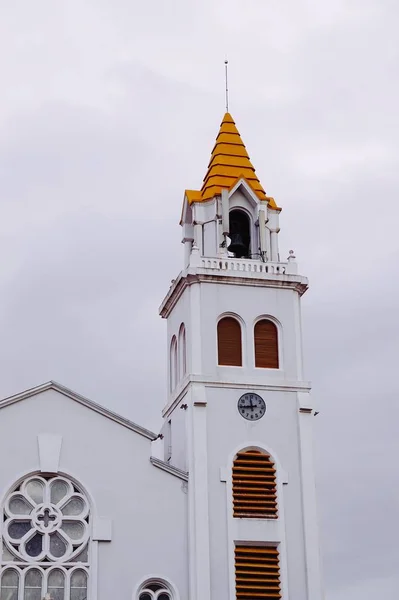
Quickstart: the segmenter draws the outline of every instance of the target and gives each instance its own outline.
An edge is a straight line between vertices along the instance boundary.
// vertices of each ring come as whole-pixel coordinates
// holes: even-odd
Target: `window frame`
[[[279,519],[279,500],[278,479],[277,466],[271,454],[262,449],[256,448],[247,448],[237,452],[232,463],[231,471],[232,485],[232,495],[233,519],[243,519],[267,521],[274,521]],[[256,511],[250,500],[240,502],[241,508],[234,508],[235,504],[239,502],[238,496],[242,494],[241,483],[239,480],[235,485],[234,476],[234,472],[236,468],[243,469],[242,459],[250,460],[256,452],[256,459],[260,456],[267,458],[266,464],[262,467],[267,470],[273,470],[274,474],[272,482],[270,482],[274,489],[271,491],[267,489],[264,490],[265,503],[270,502],[274,502],[268,513],[266,508]],[[262,484],[255,480],[250,483],[252,493],[262,495],[263,490],[261,488]],[[242,477],[247,477],[249,482],[251,477],[247,475],[241,474]],[[262,462],[255,460],[252,467],[258,462]],[[252,505],[249,509],[247,505]],[[247,506],[247,511],[245,510],[245,506]],[[256,465],[257,469],[260,466]]]
[[[215,339],[216,337],[216,364],[217,368],[228,369],[241,369],[246,367],[246,347],[245,343],[246,339],[246,329],[244,320],[236,313],[231,312],[227,312],[222,314],[217,317],[215,330],[216,334]],[[219,323],[226,318],[231,318],[237,321],[240,327],[241,341],[241,365],[227,365],[219,363],[219,338],[218,331]]]
[[[169,358],[169,383],[170,393],[174,392],[177,386],[178,382],[178,344],[176,335],[173,335],[171,339],[170,345]]]
[[[45,475],[41,472],[34,472],[26,475],[13,483],[3,497],[1,505],[3,517],[0,527],[1,554],[0,559],[0,595],[1,591],[2,578],[5,572],[13,569],[18,575],[18,591],[16,597],[20,600],[25,600],[25,581],[29,572],[33,570],[39,571],[41,576],[41,598],[48,593],[48,579],[54,571],[62,571],[64,578],[64,599],[70,600],[71,580],[76,571],[84,571],[86,578],[86,591],[87,599],[91,598],[92,577],[97,575],[94,568],[96,561],[94,555],[97,549],[97,545],[92,539],[92,523],[94,516],[93,506],[90,495],[86,491],[72,476],[62,473],[50,473]],[[66,506],[70,501],[72,497],[82,497],[85,504],[80,514],[76,516],[81,518],[74,519],[73,514],[64,516],[54,533],[60,529],[64,521],[68,521],[69,516],[71,521],[87,520],[87,527],[80,543],[70,556],[50,559],[45,556],[38,559],[25,553],[21,553],[22,543],[12,545],[10,536],[6,532],[7,522],[11,525],[14,521],[8,507],[11,499],[16,495],[26,499],[33,508],[29,515],[31,522],[36,518],[32,516],[43,503],[39,500],[34,501],[27,488],[29,481],[45,481],[44,490],[49,490],[43,498],[44,504]],[[57,502],[50,498],[52,484],[55,480],[65,482],[71,486],[72,496],[68,492]],[[39,530],[33,525],[33,532],[28,539],[33,538]],[[81,561],[77,561],[82,553],[86,553],[86,558]],[[5,556],[6,551],[10,558]],[[22,520],[24,515],[20,515]]]
[[[278,454],[274,449],[258,439],[243,439],[240,444],[232,448],[227,458],[225,465],[221,472],[221,481],[225,482],[227,525],[228,565],[228,577],[229,597],[235,598],[235,562],[234,549],[236,544],[242,544],[246,543],[253,544],[258,543],[253,539],[254,525],[265,545],[278,545],[280,553],[280,566],[281,574],[282,598],[289,598],[287,547],[285,516],[285,500],[283,490],[284,485],[288,483],[288,477],[284,466],[280,461]],[[233,483],[232,472],[234,460],[238,453],[248,450],[256,450],[268,454],[274,462],[276,473],[278,508],[278,519],[258,519],[234,518],[233,513]]]
[[[145,592],[153,595],[154,599],[158,596],[163,593],[168,593],[170,596],[170,600],[180,600],[180,596],[178,591],[176,587],[169,578],[152,575],[153,576],[148,576],[141,581],[136,587],[133,594],[133,600],[139,600],[141,594]],[[154,592],[146,588],[150,585],[159,585],[163,587],[155,593]]]
[[[253,368],[262,371],[277,372],[283,370],[283,350],[282,345],[283,339],[282,330],[282,326],[279,320],[272,316],[267,314],[258,316],[254,321],[252,328],[252,341],[253,363]],[[255,337],[255,329],[257,324],[262,321],[269,321],[273,323],[276,328],[277,334],[277,349],[278,367],[257,367],[256,364]]]
[[[187,350],[186,329],[184,323],[182,322],[179,329],[178,338],[178,354],[177,358],[178,364],[178,380],[179,382],[186,376],[187,372]]]

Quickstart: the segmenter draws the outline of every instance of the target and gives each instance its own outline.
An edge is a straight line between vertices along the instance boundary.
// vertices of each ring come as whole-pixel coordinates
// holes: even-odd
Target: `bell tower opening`
[[[248,215],[243,210],[235,209],[229,213],[229,228],[230,232],[229,235],[231,242],[228,247],[228,251],[234,254],[236,258],[249,258],[251,254],[250,247],[251,247],[250,222]]]

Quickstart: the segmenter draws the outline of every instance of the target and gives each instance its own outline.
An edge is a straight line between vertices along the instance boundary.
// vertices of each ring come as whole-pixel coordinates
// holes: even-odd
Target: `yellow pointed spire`
[[[190,204],[193,202],[199,202],[212,199],[216,195],[220,195],[222,189],[231,189],[241,179],[245,180],[260,200],[267,200],[272,208],[277,208],[274,199],[267,196],[256,174],[245,147],[231,115],[227,112],[224,116],[220,128],[212,153],[207,172],[204,178],[202,187],[200,191],[186,190],[186,195]]]

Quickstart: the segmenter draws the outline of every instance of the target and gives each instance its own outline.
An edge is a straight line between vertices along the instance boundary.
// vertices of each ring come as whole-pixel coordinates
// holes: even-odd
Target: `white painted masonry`
[[[189,471],[189,510],[190,600],[235,600],[234,547],[236,543],[275,544],[280,549],[281,591],[283,600],[323,600],[321,581],[313,468],[312,429],[314,414],[309,384],[303,377],[302,340],[300,297],[308,288],[307,278],[297,274],[297,266],[292,250],[285,262],[281,262],[278,247],[278,211],[269,208],[267,202],[260,202],[246,183],[241,180],[228,194],[229,209],[242,209],[250,218],[252,257],[247,259],[230,257],[223,244],[222,206],[219,198],[189,206],[185,199],[182,222],[184,231],[194,230],[190,256],[185,243],[184,269],[174,281],[159,311],[167,321],[168,340],[177,335],[182,322],[185,326],[187,345],[187,374],[170,395],[163,413],[165,421],[170,421],[178,450],[172,452],[171,463]],[[270,453],[277,466],[278,498],[278,520],[233,518],[232,493],[232,463],[237,452],[249,448],[262,449]],[[217,322],[226,315],[236,317],[242,326],[242,367],[217,366]],[[255,368],[254,343],[254,325],[261,318],[270,318],[277,325],[279,345],[279,369]],[[264,398],[267,408],[265,416],[257,422],[246,422],[237,411],[237,400],[246,391],[254,391]],[[262,249],[266,250],[266,261],[262,260]]]
[[[0,489],[3,498],[24,476],[41,472],[51,440],[56,455],[59,447],[53,441],[62,439],[58,466],[56,459],[48,468],[75,481],[83,488],[91,501],[93,550],[90,567],[90,600],[108,600],[115,597],[133,599],[133,591],[148,573],[167,576],[179,592],[181,598],[188,598],[187,505],[187,483],[181,478],[153,465],[150,460],[152,440],[156,438],[155,434],[79,396],[57,384],[50,383],[17,396],[3,400],[0,404]]]

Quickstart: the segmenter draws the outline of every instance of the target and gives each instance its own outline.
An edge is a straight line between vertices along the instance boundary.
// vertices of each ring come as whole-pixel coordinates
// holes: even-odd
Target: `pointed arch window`
[[[175,334],[172,338],[170,347],[169,368],[170,390],[172,393],[177,386],[178,371],[177,340]]]
[[[81,600],[87,598],[89,563],[90,529],[90,507],[89,502],[83,491],[67,478],[59,476],[34,475],[27,478],[9,493],[3,505],[3,523],[0,571],[0,598],[7,600],[40,600],[47,595],[54,600]]]
[[[266,368],[279,369],[278,330],[276,324],[269,319],[262,319],[255,324],[254,333],[255,359],[255,367],[262,368]]]
[[[261,518],[274,519],[278,517],[277,504],[277,496],[276,471],[274,463],[269,455],[258,450],[248,450],[238,453],[234,462],[232,475],[233,501],[233,516],[239,518]]]
[[[233,317],[227,316],[219,320],[217,327],[218,359],[218,364],[228,366],[242,366],[242,343],[241,326],[238,320]]]
[[[178,347],[178,368],[179,374],[178,376],[180,381],[186,374],[186,368],[187,370],[186,363],[187,359],[186,354],[186,334],[185,327],[184,323],[182,323],[179,330]]]

